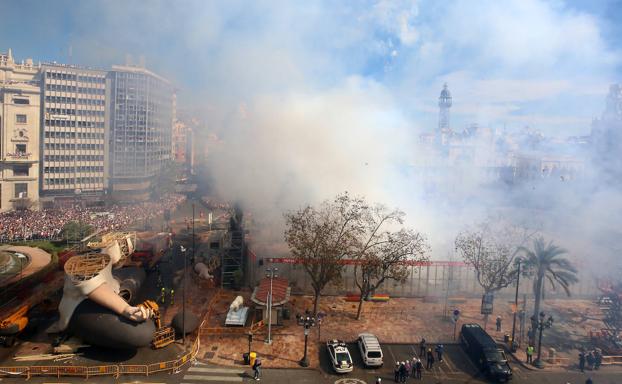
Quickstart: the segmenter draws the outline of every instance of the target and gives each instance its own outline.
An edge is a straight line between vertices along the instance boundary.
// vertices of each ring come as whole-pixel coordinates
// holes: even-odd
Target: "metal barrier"
[[[16,367],[0,367],[0,374],[1,376],[12,377],[27,376],[25,377],[30,378],[30,371],[29,367],[26,367],[18,366]]]
[[[622,364],[622,356],[603,356],[602,359],[602,365],[613,365]]]

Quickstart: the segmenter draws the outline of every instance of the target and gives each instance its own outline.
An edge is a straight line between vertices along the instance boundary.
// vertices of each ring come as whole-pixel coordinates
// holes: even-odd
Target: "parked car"
[[[334,369],[338,373],[345,373],[353,371],[353,364],[351,356],[346,344],[342,341],[338,340],[329,340],[326,344],[331,363]]]
[[[358,335],[357,342],[362,359],[366,367],[378,367],[383,365],[383,355],[380,344],[376,336],[370,333],[362,333]]]
[[[478,368],[484,372],[490,379],[500,381],[509,381],[512,377],[512,370],[504,352],[491,337],[477,324],[463,324],[460,335],[460,340],[468,355]]]

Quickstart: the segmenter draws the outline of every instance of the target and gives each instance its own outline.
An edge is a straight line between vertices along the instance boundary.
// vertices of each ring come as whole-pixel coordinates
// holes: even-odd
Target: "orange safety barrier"
[[[148,375],[148,370],[146,365],[119,365],[119,370],[120,374],[137,374]]]
[[[25,376],[30,379],[30,368],[28,367],[18,366],[14,366],[12,367],[0,367],[0,376],[13,377]]]
[[[147,370],[148,374],[157,373],[155,372],[169,371],[173,370],[175,366],[175,361],[169,361],[165,362],[162,362],[150,364],[147,366]]]
[[[31,366],[30,368],[30,372],[31,376],[55,376],[60,377],[60,375],[59,370],[60,366]]]
[[[91,366],[87,367],[86,379],[87,378],[93,376],[102,376],[111,375],[117,377],[119,376],[119,366],[115,365],[111,366]]]

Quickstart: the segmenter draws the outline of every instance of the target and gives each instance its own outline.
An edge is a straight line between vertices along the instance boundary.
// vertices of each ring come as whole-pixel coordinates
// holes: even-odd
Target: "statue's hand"
[[[148,308],[143,307],[145,306],[140,306],[136,307],[128,305],[123,311],[123,316],[133,321],[142,322],[152,317],[154,313]]]

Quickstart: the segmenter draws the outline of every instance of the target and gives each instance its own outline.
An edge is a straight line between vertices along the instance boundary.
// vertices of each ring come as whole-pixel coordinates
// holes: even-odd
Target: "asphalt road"
[[[338,374],[333,371],[324,347],[320,357],[321,369],[267,369],[262,372],[262,383],[310,384],[374,384],[377,377],[382,377],[382,383],[393,383],[393,362],[412,358],[417,352],[414,345],[382,345],[385,356],[385,365],[378,369],[364,369],[356,344],[348,344],[355,366],[354,372],[346,374]],[[28,381],[34,383],[118,383],[148,384],[163,383],[186,384],[235,383],[253,382],[251,369],[220,367],[197,362],[177,374],[158,374],[147,377],[141,376],[123,376],[116,380],[110,377],[101,377],[90,379],[63,377],[59,379],[34,377]],[[578,371],[558,372],[528,370],[517,364],[512,364],[514,375],[512,384],[583,384],[588,376],[592,377],[595,384],[622,384],[622,371],[612,367],[604,367],[601,371],[582,374]],[[424,371],[424,378],[421,383],[436,383],[450,384],[467,383],[472,384],[488,382],[478,372],[459,345],[445,345],[444,363],[437,363],[433,369]],[[0,379],[1,383],[24,383],[23,379],[6,379]],[[409,378],[406,383],[420,382]]]

